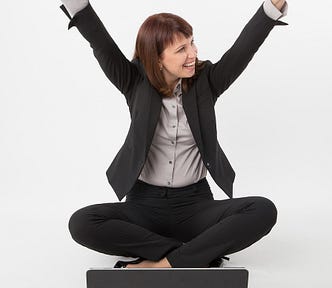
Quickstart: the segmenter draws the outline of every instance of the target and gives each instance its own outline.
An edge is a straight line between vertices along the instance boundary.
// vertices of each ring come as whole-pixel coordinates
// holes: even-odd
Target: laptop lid
[[[248,271],[243,268],[157,268],[109,268],[107,269],[91,269],[87,271],[87,288],[157,288],[230,288],[247,288],[248,284]]]

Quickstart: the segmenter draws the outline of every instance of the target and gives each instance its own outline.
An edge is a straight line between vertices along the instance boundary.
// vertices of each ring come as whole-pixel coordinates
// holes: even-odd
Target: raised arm
[[[278,20],[282,16],[286,15],[288,6],[284,0],[266,0],[259,8],[255,14],[246,25],[233,45],[222,57],[219,61],[212,65],[210,67],[208,74],[209,80],[215,96],[214,101],[234,82],[247,66],[274,26],[279,25],[288,25],[288,24]],[[274,5],[273,1],[277,3],[278,7],[280,6],[281,12]]]
[[[128,104],[130,100],[132,92],[135,86],[142,77],[136,65],[128,60],[123,54],[105,28],[103,24],[93,9],[88,0],[61,0],[65,4],[61,6],[61,8],[71,20],[69,21],[68,30],[75,25],[85,39],[89,42],[94,54],[106,76],[125,96]]]

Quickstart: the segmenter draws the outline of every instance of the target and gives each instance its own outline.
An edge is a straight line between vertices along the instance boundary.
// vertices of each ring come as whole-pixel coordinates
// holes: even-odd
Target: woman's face
[[[172,44],[165,48],[160,57],[159,62],[160,67],[162,67],[162,72],[165,78],[166,83],[171,87],[177,82],[179,78],[187,78],[192,77],[195,73],[195,62],[197,54],[197,49],[193,41],[193,37],[185,38],[183,34],[177,36]]]

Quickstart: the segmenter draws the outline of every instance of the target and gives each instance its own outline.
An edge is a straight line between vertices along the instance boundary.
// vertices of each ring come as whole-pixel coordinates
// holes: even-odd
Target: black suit
[[[110,203],[91,205],[75,212],[70,219],[69,225],[72,236],[77,242],[89,248],[111,255],[137,256],[156,261],[165,257],[173,267],[207,267],[214,258],[235,252],[249,246],[268,233],[276,222],[277,210],[271,201],[262,197],[250,197],[222,200],[214,200],[208,184],[205,178],[197,183],[179,188],[158,187],[137,180],[148,154],[161,109],[161,97],[148,81],[141,63],[137,60],[127,61],[89,4],[70,21],[69,28],[75,25],[84,37],[89,41],[95,55],[106,75],[119,90],[125,95],[132,119],[130,129],[124,144],[107,171],[108,178],[120,201],[126,195],[126,202]],[[243,71],[264,40],[275,25],[286,25],[282,22],[271,19],[264,13],[262,5],[246,26],[234,44],[217,63],[213,64],[208,61],[188,93],[183,93],[183,105],[192,133],[202,157],[203,161],[216,183],[232,198],[232,189],[235,173],[219,145],[217,138],[214,106],[217,99]]]
[[[137,179],[142,169],[148,154],[161,109],[161,97],[149,82],[140,61],[135,60],[131,62],[127,60],[111,37],[94,11],[90,4],[78,13],[70,22],[68,29],[75,25],[82,35],[88,40],[99,63],[108,78],[125,95],[131,116],[131,125],[126,140],[107,171],[108,180],[120,200],[130,191]],[[204,69],[189,91],[183,94],[183,106],[188,122],[204,163],[212,177],[221,189],[231,198],[235,174],[230,164],[220,146],[217,139],[216,122],[214,107],[217,98],[227,89],[246,67],[258,49],[275,25],[286,25],[286,23],[270,19],[265,13],[262,5],[253,17],[245,27],[233,46],[227,51],[217,63],[213,64],[207,61]]]

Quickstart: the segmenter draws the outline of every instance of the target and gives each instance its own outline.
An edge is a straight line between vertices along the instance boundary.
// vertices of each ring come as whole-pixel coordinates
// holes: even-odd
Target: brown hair
[[[171,96],[172,92],[165,80],[158,64],[161,54],[168,45],[172,45],[176,35],[183,35],[187,38],[191,37],[193,34],[192,26],[182,18],[176,15],[169,13],[161,13],[152,15],[145,20],[141,26],[137,34],[134,58],[139,59],[142,63],[150,83],[162,94],[166,96]],[[194,76],[190,78],[184,78],[182,82],[182,88],[186,91],[189,89],[193,79],[195,79],[204,66],[204,62],[200,61],[196,58],[196,71]]]

